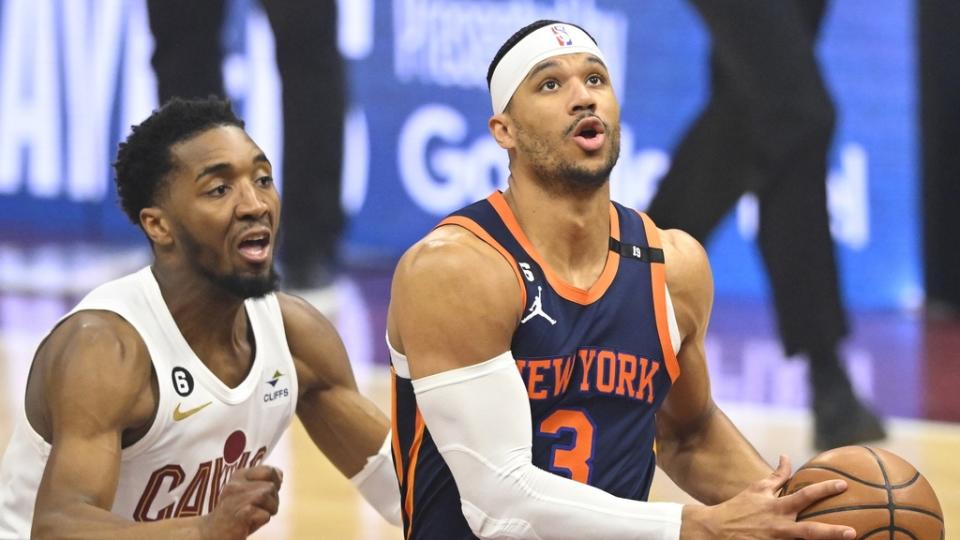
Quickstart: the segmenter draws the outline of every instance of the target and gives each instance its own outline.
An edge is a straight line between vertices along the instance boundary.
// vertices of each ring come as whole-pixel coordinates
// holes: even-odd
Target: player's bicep
[[[120,460],[120,434],[104,432],[93,435],[82,435],[67,431],[56,434],[58,438],[53,446],[46,466],[38,495],[37,503],[38,515],[42,515],[41,509],[52,509],[73,502],[80,502],[108,510],[112,507],[119,476]]]
[[[49,440],[51,451],[38,494],[37,513],[42,516],[44,510],[70,502],[82,502],[106,509],[111,508],[119,474],[122,436],[125,429],[138,427],[152,418],[151,366],[140,339],[123,330],[117,331],[118,325],[101,317],[82,314],[57,329],[37,355],[37,381],[31,382],[41,385],[49,422]]]
[[[678,361],[682,368],[682,374],[673,385],[657,415],[657,437],[662,440],[682,438],[691,434],[706,423],[707,418],[714,408],[702,341],[698,343],[687,343],[678,354]]]
[[[701,426],[714,408],[706,360],[705,339],[713,302],[713,281],[706,253],[696,240],[679,230],[663,231],[667,281],[674,307],[681,336],[681,346],[677,356],[682,375],[678,378],[666,399],[658,419],[658,437],[673,437],[695,430]]]
[[[414,379],[482,362],[508,351],[519,318],[520,291],[511,269],[501,256],[481,241],[464,232],[452,236],[423,242],[409,251],[400,262],[394,279],[389,317],[390,325],[410,362],[411,375]]]

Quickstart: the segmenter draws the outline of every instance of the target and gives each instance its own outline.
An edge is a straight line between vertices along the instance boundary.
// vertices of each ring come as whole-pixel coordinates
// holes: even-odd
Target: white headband
[[[495,114],[502,113],[519,86],[533,67],[544,60],[555,56],[579,53],[591,53],[606,63],[603,55],[591,37],[581,29],[573,25],[558,23],[542,27],[530,33],[513,46],[501,59],[494,71],[490,83],[490,89],[493,110]]]

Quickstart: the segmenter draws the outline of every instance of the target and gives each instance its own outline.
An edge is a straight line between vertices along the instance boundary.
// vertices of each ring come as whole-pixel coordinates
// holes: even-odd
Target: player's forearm
[[[352,389],[327,391],[332,393],[309,396],[302,402],[298,414],[308,433],[317,446],[344,475],[348,477],[364,498],[391,524],[401,525],[399,489],[390,451],[390,432],[387,418],[373,403]]]
[[[366,465],[360,472],[350,478],[351,481],[368,503],[375,508],[382,517],[392,524],[398,526],[402,526],[402,517],[400,503],[399,488],[391,454],[392,433],[388,432],[378,452],[368,457]]]
[[[334,388],[321,391],[316,391],[301,398],[297,413],[306,431],[314,443],[343,475],[349,478],[358,474],[367,464],[368,458],[377,454],[389,429],[389,421],[382,411],[373,403],[354,389],[346,388]]]
[[[203,534],[203,518],[199,517],[169,519],[151,522],[136,522],[124,519],[106,510],[87,504],[77,502],[53,508],[36,507],[34,517],[31,538],[38,539],[93,539],[128,540],[160,540],[174,538],[189,540],[207,540]]]
[[[552,474],[533,465],[531,461],[532,425],[526,391],[509,352],[486,362],[418,379],[413,381],[419,407],[431,435],[453,476],[459,491],[462,511],[473,533],[480,538],[497,538],[571,540],[605,539],[672,540],[679,538],[682,505],[671,503],[650,503],[620,498],[594,487]]]
[[[731,498],[752,483],[770,474],[772,470],[723,412],[716,406],[698,429],[681,436],[659,438],[658,462],[661,467],[681,489],[705,504],[716,504]]]

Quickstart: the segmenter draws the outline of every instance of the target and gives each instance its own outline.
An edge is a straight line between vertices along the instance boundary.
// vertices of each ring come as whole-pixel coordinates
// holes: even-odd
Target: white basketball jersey
[[[144,437],[122,451],[119,483],[112,512],[130,520],[145,521],[209,513],[215,506],[223,486],[235,470],[263,463],[289,424],[296,407],[298,388],[294,364],[287,344],[279,303],[273,294],[244,303],[256,343],[255,357],[247,378],[235,388],[229,388],[214,375],[194,353],[178,329],[164,301],[150,267],[100,286],[84,298],[65,318],[80,310],[105,310],[117,313],[136,329],[148,349],[159,384],[159,404],[154,422]],[[34,431],[22,413],[0,466],[0,538],[29,538],[35,498],[51,447]]]

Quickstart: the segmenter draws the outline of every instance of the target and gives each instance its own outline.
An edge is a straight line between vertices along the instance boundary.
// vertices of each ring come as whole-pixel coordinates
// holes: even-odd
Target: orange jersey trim
[[[521,298],[520,311],[521,315],[526,309],[527,300],[525,283],[521,275],[516,261],[513,256],[484,229],[477,223],[469,218],[461,216],[452,216],[441,221],[437,226],[454,225],[464,228],[492,247],[501,254],[508,263],[513,271],[518,282]]]
[[[409,462],[409,468],[407,472],[407,486],[404,507],[408,520],[409,526],[406,533],[406,537],[409,538],[413,528],[413,521],[415,477],[418,459],[423,440],[425,429],[425,424],[418,408],[417,410],[415,424],[415,435],[410,449]]]
[[[394,366],[390,365],[391,383],[391,440],[392,449],[398,484],[402,484],[403,474],[401,451],[398,429],[397,398],[397,375]]]
[[[611,285],[616,275],[619,265],[620,255],[611,250],[608,253],[603,271],[595,283],[587,290],[571,285],[554,273],[528,239],[520,226],[501,192],[497,191],[487,198],[511,233],[518,242],[542,269],[549,284],[561,297],[572,302],[583,305],[589,305],[601,298]],[[619,242],[620,236],[620,230],[618,214],[612,202],[609,207],[610,219],[610,236]]]
[[[666,306],[666,290],[665,263],[651,263],[651,279],[657,329],[667,370],[672,382],[676,381],[680,374],[680,368],[670,338]],[[662,249],[658,230],[654,223],[645,213],[637,211],[643,221],[649,247]]]

